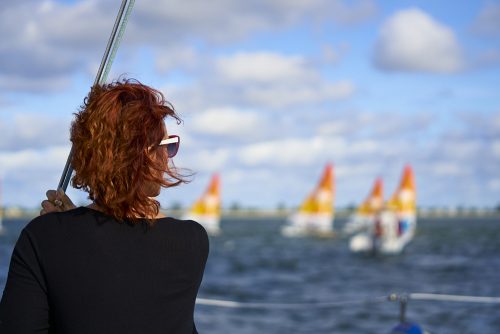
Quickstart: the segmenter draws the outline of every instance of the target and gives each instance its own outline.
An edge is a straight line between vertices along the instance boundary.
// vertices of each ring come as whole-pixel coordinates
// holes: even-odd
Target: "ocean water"
[[[283,238],[279,232],[285,220],[256,218],[222,219],[223,234],[211,238],[210,253],[199,297],[243,302],[295,304],[287,308],[227,308],[204,305],[196,305],[195,320],[200,333],[237,333],[241,334],[270,333],[388,333],[399,321],[399,303],[379,299],[393,293],[403,294],[415,292],[500,297],[500,218],[443,218],[419,219],[415,238],[402,254],[395,256],[362,256],[351,254],[348,249],[348,239],[340,237],[332,239],[300,238]],[[406,313],[407,319],[417,323],[432,333],[480,333],[484,334],[500,332],[500,304],[409,300]],[[0,290],[4,286],[13,245],[26,221],[5,220],[6,231],[0,238]],[[316,307],[314,303],[339,303],[331,307]],[[340,228],[345,221],[339,218],[335,223]],[[309,303],[303,306],[296,304]]]

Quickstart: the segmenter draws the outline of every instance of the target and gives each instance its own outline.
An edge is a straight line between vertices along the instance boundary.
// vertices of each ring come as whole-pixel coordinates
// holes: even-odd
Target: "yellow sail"
[[[319,183],[312,193],[310,194],[302,204],[299,210],[300,213],[315,214],[333,214],[334,212],[333,204],[334,198],[334,179],[333,168],[332,164],[327,164],[324,170],[323,174]]]
[[[356,213],[363,216],[372,216],[378,213],[383,207],[383,182],[381,178],[376,178],[375,182],[371,192],[365,200],[359,207]]]
[[[220,216],[221,205],[220,184],[220,178],[218,174],[214,174],[211,179],[211,180],[207,189],[201,197],[195,202],[191,208],[189,213],[193,215],[207,215]]]
[[[411,166],[407,165],[404,169],[403,174],[399,186],[387,204],[388,208],[395,211],[399,213],[416,213],[416,188],[414,178],[414,174]]]

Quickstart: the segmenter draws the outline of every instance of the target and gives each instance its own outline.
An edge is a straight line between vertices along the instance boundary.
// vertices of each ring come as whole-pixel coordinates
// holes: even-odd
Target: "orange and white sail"
[[[333,201],[334,197],[333,172],[333,167],[331,164],[327,164],[324,170],[321,178],[319,183],[310,195],[306,199],[302,204],[299,210],[300,213],[311,214],[327,214],[332,215],[334,214]]]
[[[375,182],[371,191],[363,203],[358,207],[357,211],[357,215],[364,216],[372,216],[378,213],[382,209],[384,204],[383,191],[383,182],[380,177],[375,180]]]
[[[372,189],[364,201],[357,209],[355,213],[351,216],[343,227],[343,234],[352,234],[361,230],[364,230],[371,227],[377,214],[382,210],[384,206],[383,189],[383,182],[380,177],[376,179]]]
[[[214,174],[211,178],[210,182],[206,190],[202,195],[192,206],[184,218],[187,219],[191,219],[196,221],[203,225],[209,234],[218,234],[220,230],[221,202],[221,184],[219,174]]]
[[[323,173],[319,182],[312,192],[304,201],[296,213],[289,217],[288,224],[283,228],[283,233],[288,236],[307,234],[328,234],[333,232],[334,206],[334,172],[332,164],[327,164],[324,169]]]
[[[386,205],[387,208],[396,212],[399,214],[416,214],[416,189],[413,170],[409,164],[404,168],[400,183],[398,187]]]

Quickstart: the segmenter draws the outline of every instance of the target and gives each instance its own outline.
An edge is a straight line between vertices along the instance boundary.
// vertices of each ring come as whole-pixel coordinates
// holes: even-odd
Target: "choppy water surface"
[[[211,249],[199,297],[245,302],[284,303],[360,301],[396,293],[420,292],[485,296],[500,296],[500,218],[474,218],[420,219],[416,236],[403,255],[387,257],[358,256],[349,253],[346,239],[285,238],[278,233],[285,220],[240,218],[222,220],[223,235],[211,238]],[[197,305],[195,318],[200,333],[387,333],[398,321],[399,307],[397,303],[375,301],[327,308],[245,309]],[[500,305],[426,301],[409,301],[406,317],[434,333],[496,333],[500,331]],[[0,289],[4,286],[10,252],[25,221],[5,221],[7,232],[0,237]],[[344,222],[338,219],[335,226],[341,226]]]

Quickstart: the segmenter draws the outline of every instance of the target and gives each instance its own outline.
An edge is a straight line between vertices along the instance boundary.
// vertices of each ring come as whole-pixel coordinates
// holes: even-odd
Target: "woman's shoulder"
[[[88,216],[88,212],[82,207],[79,207],[63,212],[53,212],[41,215],[34,218],[25,226],[24,230],[28,232],[38,232],[47,231],[56,228],[62,224],[66,224],[71,221],[82,220],[87,220],[86,216]]]
[[[163,217],[165,218],[160,218],[157,223],[161,223],[159,224],[165,223],[169,225],[170,226],[174,226],[180,230],[187,231],[200,234],[207,235],[207,233],[204,227],[199,223],[193,220],[187,220],[170,217]]]
[[[179,241],[184,240],[190,244],[195,244],[200,246],[204,249],[208,250],[209,240],[208,234],[203,226],[197,222],[193,220],[186,220],[169,217],[165,217],[167,218],[162,218],[157,222],[156,226],[161,226],[165,228],[165,235],[169,235],[169,238],[174,238]]]

